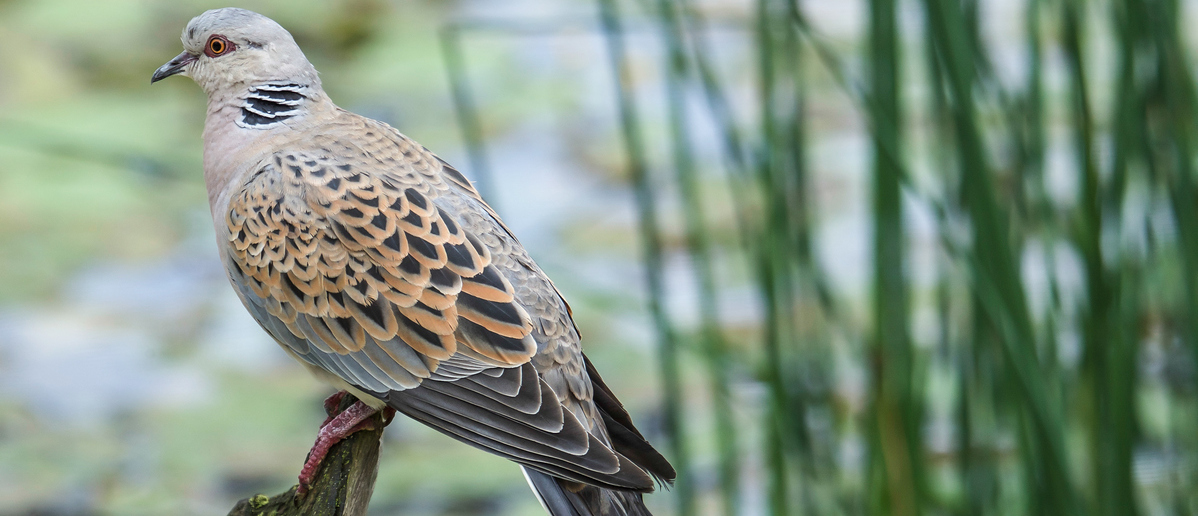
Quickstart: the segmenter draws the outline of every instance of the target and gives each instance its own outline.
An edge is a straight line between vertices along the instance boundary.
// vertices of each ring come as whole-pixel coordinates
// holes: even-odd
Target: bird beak
[[[197,57],[185,51],[174,58],[157,69],[152,76],[151,80],[151,84],[166,78],[183,72],[185,67],[192,62],[196,61]]]

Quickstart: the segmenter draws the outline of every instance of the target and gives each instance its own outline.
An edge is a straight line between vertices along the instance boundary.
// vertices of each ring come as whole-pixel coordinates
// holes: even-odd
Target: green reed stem
[[[457,26],[449,25],[440,30],[440,41],[442,54],[451,88],[453,102],[467,152],[467,158],[470,164],[470,175],[474,177],[476,187],[493,208],[499,211],[498,200],[493,189],[492,176],[487,157],[482,126],[468,78],[461,43],[461,32]]]
[[[1035,338],[1005,217],[999,211],[981,134],[974,110],[973,90],[976,76],[969,35],[965,33],[965,20],[959,4],[952,0],[924,0],[928,23],[935,39],[939,65],[943,67],[951,95],[949,104],[957,137],[960,160],[963,201],[969,213],[973,232],[971,259],[974,288],[984,315],[993,322],[1022,400],[1021,409],[1026,410],[1036,450],[1024,450],[1025,460],[1039,461],[1043,485],[1055,495],[1043,510],[1055,514],[1080,514],[1081,508],[1077,503],[1070,480],[1060,412],[1051,405],[1047,384],[1037,358]]]
[[[757,163],[758,183],[764,205],[764,222],[761,234],[760,287],[764,293],[766,314],[764,376],[770,395],[770,409],[767,418],[765,447],[767,466],[769,512],[774,516],[784,516],[789,513],[789,489],[785,450],[785,437],[788,397],[784,381],[782,347],[790,314],[786,310],[791,285],[786,244],[787,227],[785,191],[779,187],[782,180],[784,142],[780,137],[775,102],[778,77],[776,73],[776,37],[775,10],[770,0],[758,0],[756,7],[756,32],[760,72],[759,85],[761,109],[761,146]]]
[[[874,293],[873,375],[874,379],[871,466],[870,480],[885,480],[869,490],[876,503],[885,503],[872,509],[875,514],[914,515],[920,513],[919,465],[921,461],[920,426],[912,391],[913,358],[908,328],[908,305],[906,281],[900,157],[887,149],[901,149],[902,114],[900,108],[900,56],[895,2],[891,0],[869,0],[869,77],[872,102],[869,114],[875,135],[873,165],[874,267]]]
[[[692,270],[699,288],[700,335],[712,398],[713,416],[715,420],[720,482],[724,515],[734,516],[741,504],[739,454],[730,387],[729,373],[731,369],[721,328],[718,306],[719,295],[715,280],[708,231],[704,215],[704,203],[694,160],[690,128],[693,123],[687,110],[686,99],[689,68],[684,37],[676,6],[669,0],[657,0],[659,22],[664,33],[667,56],[665,83],[675,176],[679,187],[688,248],[692,262]]]
[[[624,30],[616,0],[597,0],[616,92],[622,136],[628,157],[630,173],[634,188],[643,250],[650,312],[658,335],[658,349],[663,387],[665,412],[664,423],[674,466],[678,474],[675,486],[678,515],[688,516],[696,513],[693,475],[685,429],[684,399],[676,332],[666,312],[663,279],[663,247],[657,216],[656,203],[652,188],[634,95],[628,88],[633,82],[631,69],[624,43]]]

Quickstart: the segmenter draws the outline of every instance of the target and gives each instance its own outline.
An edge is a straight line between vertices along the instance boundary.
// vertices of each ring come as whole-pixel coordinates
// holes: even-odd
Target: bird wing
[[[298,357],[450,436],[562,478],[621,489],[651,490],[654,482],[644,471],[608,446],[602,418],[596,415],[573,324],[553,287],[465,179],[420,146],[387,128],[367,124],[351,138],[335,136],[336,132],[312,135],[302,151],[280,151],[270,156],[231,198],[226,216],[226,267],[246,306],[265,329]],[[518,285],[527,299],[544,300],[549,292],[561,305],[532,307],[556,310],[554,317],[534,320],[518,297]],[[562,346],[551,337],[573,331],[572,347]]]
[[[371,173],[370,154],[351,160],[355,146],[346,143],[341,152],[277,152],[254,173],[230,202],[226,213],[229,271],[234,284],[262,302],[262,308],[308,344],[292,347],[301,356],[316,351],[353,357],[369,374],[363,378],[351,364],[347,381],[378,391],[409,389],[431,374],[438,362],[461,352],[490,365],[511,367],[525,362],[537,351],[528,314],[514,299],[514,288],[492,264],[490,250],[462,228],[431,200],[437,193],[414,173]]]

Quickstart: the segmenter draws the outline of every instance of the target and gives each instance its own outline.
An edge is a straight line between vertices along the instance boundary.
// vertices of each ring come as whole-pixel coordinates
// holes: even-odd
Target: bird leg
[[[330,423],[334,418],[337,413],[342,400],[349,392],[342,390],[331,395],[325,399],[323,403],[327,416],[325,420],[321,423],[320,428],[322,428]]]
[[[375,429],[374,420],[370,418],[379,411],[360,401],[355,401],[352,405],[334,416],[330,416],[321,426],[317,438],[299,475],[299,487],[296,494],[304,494],[311,485],[321,463],[333,445],[360,430]],[[347,392],[341,391],[325,400],[326,411],[331,414],[336,410]],[[389,423],[394,415],[394,409],[384,408],[383,426]]]

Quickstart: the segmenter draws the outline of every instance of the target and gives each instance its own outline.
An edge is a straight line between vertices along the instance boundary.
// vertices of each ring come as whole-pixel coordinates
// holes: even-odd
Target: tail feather
[[[660,483],[672,485],[676,475],[674,468],[643,436],[636,428],[626,410],[604,382],[597,370],[584,354],[586,370],[594,388],[594,401],[602,417],[614,450],[624,456],[649,473]]]
[[[620,491],[563,481],[541,472],[522,466],[525,477],[542,505],[551,516],[652,516],[644,504],[641,493],[630,491]],[[581,489],[576,488],[581,485]]]

